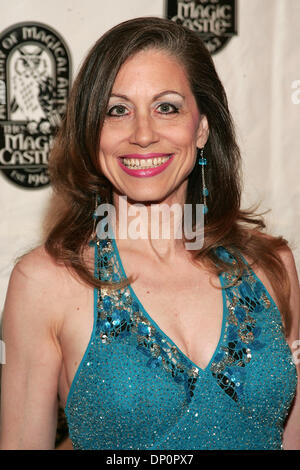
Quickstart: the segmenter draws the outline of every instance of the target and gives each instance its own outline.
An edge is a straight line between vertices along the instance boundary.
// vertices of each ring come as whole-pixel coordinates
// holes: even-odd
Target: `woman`
[[[300,304],[299,287],[293,256],[284,239],[263,233],[264,223],[251,212],[240,210],[240,158],[225,94],[209,54],[196,34],[168,20],[155,18],[137,18],[116,26],[99,39],[88,55],[73,87],[66,115],[50,159],[51,180],[60,203],[56,220],[50,228],[45,243],[22,258],[15,267],[11,276],[4,313],[4,337],[7,349],[7,363],[3,370],[2,401],[2,448],[53,449],[56,425],[57,395],[65,408],[74,449],[300,449],[299,429],[300,399],[296,393],[297,371],[291,355],[298,337]],[[166,227],[161,219],[157,223],[152,208],[183,208],[184,204],[194,209],[178,220],[172,211],[169,235],[156,237],[151,230]],[[117,217],[107,232],[101,204],[112,204]],[[191,225],[195,237],[177,236],[183,223]],[[196,209],[200,205],[204,213],[198,222]],[[198,237],[204,216],[204,240]],[[143,218],[135,218],[138,207],[143,214]]]

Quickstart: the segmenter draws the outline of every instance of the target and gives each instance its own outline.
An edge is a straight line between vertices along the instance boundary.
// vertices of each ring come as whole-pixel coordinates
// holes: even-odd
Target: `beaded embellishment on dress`
[[[259,350],[265,346],[260,340],[261,327],[260,313],[270,308],[271,304],[264,291],[262,284],[256,281],[250,271],[235,286],[225,289],[227,302],[228,316],[225,327],[224,340],[211,365],[210,371],[226,394],[236,402],[243,393],[243,381],[245,374],[245,368],[251,360],[253,350]],[[148,318],[143,315],[137,302],[133,299],[129,288],[108,294],[104,288],[98,300],[98,332],[104,344],[131,334],[136,336],[137,350],[148,357],[147,366],[151,368],[162,367],[172,376],[175,382],[184,386],[187,394],[187,402],[191,400],[197,379],[199,375],[199,368],[191,365],[191,361],[187,360],[180,350],[159,332]],[[99,273],[100,277],[110,275],[110,280],[120,280],[122,277],[118,260],[113,241],[107,239],[97,241],[99,252],[98,260],[100,260]],[[224,248],[220,247],[217,252],[219,256],[230,260],[234,264],[234,259]],[[224,277],[227,283],[232,281],[232,275],[225,272]]]
[[[188,403],[191,399],[198,375],[198,369],[192,366],[178,350],[165,338],[160,333],[150,321],[143,315],[138,304],[132,297],[129,288],[108,294],[104,288],[98,299],[98,321],[97,331],[103,343],[106,344],[130,334],[136,335],[136,349],[147,357],[146,365],[152,369],[159,367],[163,367],[167,373],[171,374],[175,382],[185,387]],[[97,242],[103,256],[97,258],[100,259],[99,274],[103,281],[103,275],[111,274],[114,281],[122,279],[119,271],[116,271],[118,264],[111,240],[101,240]],[[102,262],[104,261],[105,274],[104,274]]]

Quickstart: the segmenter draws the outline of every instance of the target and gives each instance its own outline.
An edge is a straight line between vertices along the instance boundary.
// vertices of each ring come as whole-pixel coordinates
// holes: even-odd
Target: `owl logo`
[[[0,178],[4,176],[10,183],[22,188],[39,189],[49,185],[48,160],[55,136],[65,115],[69,95],[71,72],[71,57],[70,52],[64,40],[57,31],[45,24],[37,22],[27,21],[11,25],[0,33]],[[0,345],[0,361],[1,359],[1,343]]]
[[[30,45],[23,45],[14,51],[11,61],[11,91],[10,111],[12,120],[24,120],[31,123],[32,128],[36,122],[36,126],[42,122],[44,133],[50,132],[51,125],[56,127],[60,119],[55,109],[55,93],[54,80],[49,73],[52,69],[51,59],[48,53],[41,47]]]

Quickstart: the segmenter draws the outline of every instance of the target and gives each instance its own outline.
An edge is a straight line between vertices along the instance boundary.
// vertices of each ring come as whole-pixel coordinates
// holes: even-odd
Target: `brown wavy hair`
[[[108,102],[117,73],[124,62],[139,51],[151,48],[164,51],[177,58],[185,69],[200,112],[208,118],[209,136],[204,153],[207,159],[206,182],[209,189],[208,206],[209,210],[205,217],[205,237],[202,249],[194,251],[193,256],[196,263],[201,259],[213,273],[232,272],[232,264],[217,258],[216,248],[223,245],[234,257],[236,262],[234,268],[237,281],[246,267],[239,253],[251,259],[251,265],[256,263],[263,268],[278,296],[278,302],[287,335],[290,329],[289,295],[290,287],[287,273],[278,251],[288,244],[283,237],[274,237],[264,233],[265,225],[262,216],[255,213],[255,209],[241,210],[241,156],[236,140],[233,122],[229,110],[225,91],[216,71],[211,57],[199,36],[190,30],[169,20],[152,17],[142,17],[121,23],[108,31],[97,41],[88,54],[72,87],[65,118],[58,133],[50,156],[49,169],[54,195],[60,202],[55,219],[47,229],[44,248],[55,260],[62,263],[87,284],[96,287],[122,287],[133,278],[120,284],[108,284],[94,278],[93,273],[84,260],[84,250],[94,235],[95,225],[93,217],[96,195],[100,196],[102,202],[112,203],[112,185],[101,172],[99,166],[99,138],[107,110]],[[186,199],[193,207],[202,202],[200,165],[196,165],[189,176]]]

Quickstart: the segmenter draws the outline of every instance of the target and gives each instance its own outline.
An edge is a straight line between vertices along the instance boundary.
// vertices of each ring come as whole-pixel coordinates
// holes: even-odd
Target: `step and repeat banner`
[[[265,216],[270,233],[282,235],[290,241],[296,260],[298,271],[300,266],[300,180],[299,176],[300,88],[300,30],[298,24],[300,16],[300,0],[110,0],[71,0],[44,2],[37,0],[15,0],[11,2],[0,0],[1,13],[0,20],[0,192],[1,208],[0,231],[0,312],[2,312],[9,277],[16,258],[42,242],[42,221],[50,203],[51,193],[47,165],[54,134],[64,114],[71,85],[83,59],[94,42],[109,28],[127,19],[143,16],[167,17],[183,24],[199,33],[212,54],[219,74],[224,84],[235,123],[243,158],[244,187],[243,208],[260,201],[260,211],[271,209]]]

